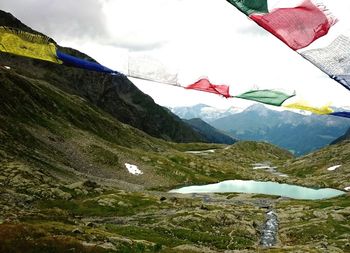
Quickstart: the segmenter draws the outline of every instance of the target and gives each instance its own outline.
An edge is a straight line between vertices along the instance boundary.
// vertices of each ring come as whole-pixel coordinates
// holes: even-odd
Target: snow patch
[[[130,173],[134,175],[141,175],[144,173],[141,170],[140,171],[136,165],[128,164],[129,163],[125,163],[125,165],[129,172]]]
[[[184,153],[195,154],[202,154],[215,153],[215,150],[214,149],[210,149],[210,150],[195,151],[187,151]]]
[[[342,166],[340,165],[337,165],[327,168],[328,171],[333,171]]]
[[[11,68],[12,67],[6,66],[4,66],[5,69],[10,70]]]
[[[288,175],[277,171],[277,167],[276,166],[272,166],[266,163],[254,163],[256,164],[252,164],[253,168],[253,170],[263,170],[271,173],[280,177],[289,177]]]
[[[344,190],[349,191],[350,191],[350,186],[346,187],[345,186]]]

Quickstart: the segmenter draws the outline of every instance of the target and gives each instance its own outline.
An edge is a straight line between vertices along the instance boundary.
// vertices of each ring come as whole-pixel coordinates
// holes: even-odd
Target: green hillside
[[[282,170],[287,173],[293,175],[297,178],[296,182],[314,186],[325,187],[333,187],[342,189],[349,186],[350,178],[350,141],[346,140],[336,145],[331,145],[308,155],[294,160],[292,160],[285,164]],[[327,169],[338,165],[342,165],[338,168],[330,171]]]

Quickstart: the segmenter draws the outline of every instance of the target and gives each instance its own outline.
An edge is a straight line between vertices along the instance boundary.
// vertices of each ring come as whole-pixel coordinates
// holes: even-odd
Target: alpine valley
[[[331,116],[302,114],[290,111],[277,111],[260,104],[255,104],[243,110],[234,110],[233,108],[224,111],[208,106],[202,105],[198,105],[190,107],[183,107],[173,108],[172,111],[180,117],[186,119],[193,116],[193,118],[201,118],[209,124],[223,133],[240,140],[264,141],[288,150],[297,156],[304,155],[311,152],[326,146],[339,137],[350,127],[350,120],[343,118]],[[346,111],[346,109],[338,108],[336,110],[342,110]]]
[[[207,122],[236,138],[244,136],[264,136],[264,142],[250,141],[236,141],[198,120],[186,123],[167,109],[155,104],[152,98],[144,94],[125,76],[114,76],[2,53],[0,61],[0,253],[116,252],[350,252],[350,168],[350,142],[348,135],[349,121],[284,112],[275,112],[257,105],[240,112]],[[181,186],[215,183],[233,179],[280,182],[313,188],[333,188],[344,192],[337,197],[315,200],[301,200],[278,196],[253,193],[207,193],[183,194],[168,192]],[[0,11],[0,25],[14,27],[23,31],[36,32],[8,13]],[[60,47],[61,51],[92,61],[90,57],[74,49]],[[298,139],[306,148],[292,144],[290,139],[302,130],[306,133]],[[287,144],[281,148],[266,142],[266,135]],[[226,144],[213,143],[212,132]],[[294,150],[297,155],[312,151],[305,156],[296,157],[286,149]],[[318,136],[311,139],[311,132]],[[264,125],[257,125],[259,121],[264,121]],[[274,130],[280,137],[273,135]]]

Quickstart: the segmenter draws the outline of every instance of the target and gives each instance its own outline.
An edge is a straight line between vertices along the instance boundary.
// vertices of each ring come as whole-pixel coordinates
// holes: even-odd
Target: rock
[[[201,205],[200,208],[201,210],[205,210],[208,211],[209,209],[209,208],[203,205]]]
[[[95,226],[97,225],[92,222],[87,222],[85,225],[89,227],[97,227]]]
[[[72,233],[77,234],[82,234],[83,232],[83,230],[79,228],[74,228],[72,231]]]
[[[160,197],[160,201],[165,201],[166,199],[166,197],[162,196]]]
[[[115,236],[111,237],[108,237],[108,241],[113,243],[114,244],[119,244],[120,242],[125,243],[127,243],[131,245],[133,242],[132,240],[125,237],[120,237]]]
[[[210,248],[202,247],[197,247],[192,245],[184,244],[185,245],[180,245],[173,248],[177,253],[177,251],[182,252],[189,252],[206,253],[214,253],[216,252],[209,249]]]
[[[40,178],[41,178],[45,177],[45,173],[44,175],[43,173],[39,171],[35,171],[34,174],[36,176]]]
[[[50,190],[52,191],[51,192],[56,196],[61,199],[68,200],[72,198],[72,195],[69,193],[65,192],[58,188],[54,188]]]
[[[331,213],[331,216],[334,220],[339,221],[345,221],[346,220],[343,215],[336,213]]]
[[[100,199],[96,202],[101,206],[106,206],[110,207],[115,208],[115,204],[118,202],[114,199],[108,198],[103,198],[105,199]]]
[[[191,168],[195,168],[196,167],[196,163],[192,162],[190,162],[189,165]]]
[[[115,246],[111,243],[110,242],[106,242],[102,244],[99,244],[98,246],[108,250],[112,250],[115,251],[117,250]]]
[[[322,242],[320,245],[322,248],[327,249],[328,247],[328,243],[326,242]]]
[[[119,206],[125,207],[129,207],[129,205],[122,201],[120,201],[116,204]]]
[[[83,182],[75,182],[77,183],[73,183],[69,185],[66,185],[67,188],[70,189],[74,190],[78,188],[83,188]]]
[[[34,197],[26,194],[19,194],[17,195],[20,199],[21,198],[22,201],[29,203],[33,201],[34,199]]]
[[[20,175],[18,175],[14,176],[11,180],[10,178],[10,185],[17,186],[22,186],[26,185],[30,183],[30,181],[24,178]]]
[[[146,162],[150,162],[151,160],[149,157],[143,156],[141,157],[142,161]]]
[[[82,185],[85,187],[90,188],[97,188],[99,186],[96,182],[89,180],[85,181]]]
[[[77,195],[83,196],[88,194],[89,193],[85,190],[77,188],[78,189],[74,189],[74,193]]]
[[[97,193],[102,194],[104,190],[101,188],[96,188],[93,190]]]
[[[84,195],[82,190],[77,188],[75,189],[74,190],[74,191],[76,195]]]
[[[324,220],[328,218],[328,214],[324,212],[320,211],[314,211],[313,214],[315,217],[319,218]]]

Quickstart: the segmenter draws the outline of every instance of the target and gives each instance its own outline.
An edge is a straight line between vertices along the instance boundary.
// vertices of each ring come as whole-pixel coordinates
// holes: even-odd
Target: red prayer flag
[[[224,96],[226,98],[227,98],[231,97],[229,93],[229,86],[227,85],[217,85],[210,83],[209,79],[203,78],[192,84],[184,88],[188,89],[192,89],[201,91],[208,92]]]
[[[327,34],[331,26],[335,24],[336,20],[325,14],[323,10],[314,4],[310,0],[306,0],[299,6],[292,8],[278,8],[266,14],[253,14],[249,17],[259,25],[274,35],[285,43],[294,50],[298,50],[307,46],[317,39]]]

